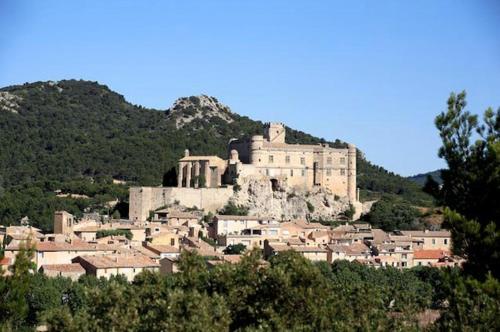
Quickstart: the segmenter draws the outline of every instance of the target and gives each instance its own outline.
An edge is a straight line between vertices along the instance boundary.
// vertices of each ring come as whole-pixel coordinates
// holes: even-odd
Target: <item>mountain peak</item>
[[[219,102],[215,97],[204,95],[197,96],[181,97],[175,101],[171,108],[168,109],[168,117],[175,120],[176,126],[177,128],[181,128],[187,124],[197,119],[203,120],[208,122],[215,117],[229,123],[234,122],[233,115],[229,107]]]

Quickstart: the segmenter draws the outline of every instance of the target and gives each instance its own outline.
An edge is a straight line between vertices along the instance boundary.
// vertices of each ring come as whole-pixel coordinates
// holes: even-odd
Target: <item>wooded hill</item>
[[[183,98],[184,102],[180,110],[175,108],[165,111],[144,108],[127,102],[123,96],[96,82],[68,80],[56,82],[39,82],[7,87],[0,90],[8,95],[14,95],[14,107],[7,108],[0,105],[0,171],[4,187],[46,180],[65,180],[83,177],[111,177],[146,185],[159,185],[165,172],[173,166],[187,147],[194,154],[213,154],[226,157],[226,147],[229,139],[263,133],[264,124],[229,111],[213,97],[208,97],[222,107],[215,111],[207,106],[202,106],[198,97]],[[368,162],[358,152],[358,182],[361,189],[403,195],[413,199],[427,200],[418,187],[406,179]],[[325,140],[287,127],[287,142],[292,143],[325,143]],[[196,112],[208,115],[178,126],[178,117],[190,118]],[[338,140],[331,145],[341,146],[342,142]]]

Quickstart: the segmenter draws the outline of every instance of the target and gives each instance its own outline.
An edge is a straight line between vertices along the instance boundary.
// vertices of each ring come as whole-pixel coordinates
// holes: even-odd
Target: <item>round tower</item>
[[[264,141],[264,137],[261,135],[254,135],[256,136],[252,136],[251,140],[250,149],[250,163],[255,165],[256,164],[260,164],[262,160],[263,154],[262,147],[263,149]]]
[[[355,202],[357,200],[356,189],[356,147],[352,144],[348,144],[348,165],[347,174],[348,175],[347,182],[347,189],[348,197],[351,202]]]

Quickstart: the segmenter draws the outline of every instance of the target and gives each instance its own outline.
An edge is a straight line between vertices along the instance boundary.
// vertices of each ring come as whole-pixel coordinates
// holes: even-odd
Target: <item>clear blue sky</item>
[[[238,113],[263,121],[281,121],[292,127],[329,139],[337,138],[354,143],[364,151],[368,159],[402,175],[409,175],[442,167],[444,163],[436,156],[440,141],[433,124],[435,115],[445,108],[446,99],[451,91],[468,90],[470,111],[482,113],[487,106],[500,107],[500,1],[490,1],[185,1],[40,1],[0,0],[0,86],[43,80],[57,80],[69,78],[96,80],[123,94],[130,102],[165,110],[177,97],[204,93],[215,96]]]

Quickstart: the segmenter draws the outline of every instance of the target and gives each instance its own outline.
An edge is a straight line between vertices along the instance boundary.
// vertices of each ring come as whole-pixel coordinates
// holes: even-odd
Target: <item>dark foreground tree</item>
[[[484,277],[489,270],[496,278],[500,277],[500,206],[499,202],[500,194],[500,108],[495,112],[490,108],[486,110],[482,123],[478,119],[477,115],[473,115],[466,111],[466,92],[457,95],[452,94],[448,101],[448,110],[437,117],[435,122],[440,134],[443,144],[439,151],[439,156],[447,161],[448,168],[442,171],[443,186],[441,192],[443,202],[449,209],[445,210],[445,225],[451,230],[453,239],[453,249],[455,253],[464,256],[467,260],[466,267],[469,272],[478,277]]]

